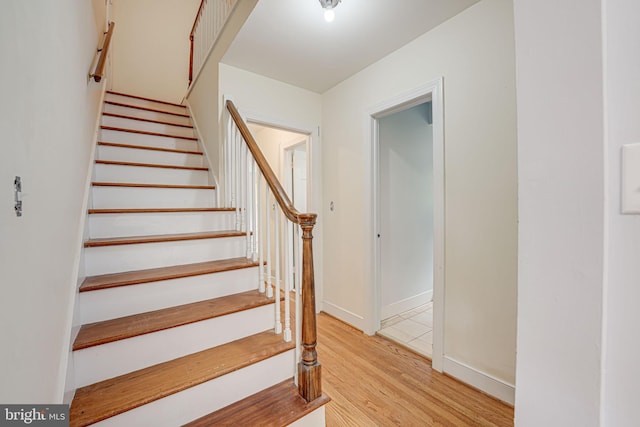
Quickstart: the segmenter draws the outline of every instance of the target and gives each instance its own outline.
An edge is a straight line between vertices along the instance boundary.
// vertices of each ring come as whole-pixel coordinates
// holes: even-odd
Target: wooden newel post
[[[316,221],[317,214],[301,214],[299,217],[302,230],[303,248],[302,272],[302,347],[301,360],[298,365],[299,393],[307,402],[314,400],[322,395],[321,378],[321,366],[318,361],[316,347],[317,341],[315,295],[312,242],[312,231]]]

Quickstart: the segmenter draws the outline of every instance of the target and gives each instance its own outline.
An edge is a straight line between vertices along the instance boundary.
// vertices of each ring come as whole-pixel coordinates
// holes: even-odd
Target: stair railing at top
[[[290,296],[293,290],[296,300],[296,378],[300,395],[308,402],[321,396],[321,366],[317,360],[316,343],[317,339],[312,241],[312,231],[318,216],[314,213],[301,213],[293,205],[232,101],[226,100],[226,107],[229,113],[224,144],[224,199],[227,206],[236,208],[235,227],[247,234],[247,257],[257,261],[259,266],[259,290],[271,298],[275,295],[274,302],[275,333],[284,333],[285,341],[291,341],[290,308]],[[282,296],[284,300],[284,329],[283,331],[280,301]]]
[[[208,56],[210,51],[238,0],[202,0],[195,18],[189,38],[190,42],[189,85],[191,84]]]
[[[115,26],[115,22],[110,22],[105,37],[102,48],[99,48],[98,51],[100,55],[94,72],[90,77],[94,78],[95,82],[100,82],[104,75],[107,58],[111,40]]]

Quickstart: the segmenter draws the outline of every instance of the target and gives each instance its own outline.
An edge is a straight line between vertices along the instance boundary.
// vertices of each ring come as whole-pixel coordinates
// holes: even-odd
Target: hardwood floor
[[[318,348],[319,360],[322,365],[323,390],[333,400],[326,405],[326,422],[327,426],[442,426],[513,426],[513,408],[433,370],[429,361],[379,336],[370,337],[322,312],[318,318]]]

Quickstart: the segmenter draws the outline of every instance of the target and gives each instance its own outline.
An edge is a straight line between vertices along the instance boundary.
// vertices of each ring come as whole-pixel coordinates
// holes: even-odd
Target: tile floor
[[[381,321],[381,329],[377,332],[383,336],[393,340],[430,358],[432,354],[433,332],[433,303],[431,302],[414,309]]]

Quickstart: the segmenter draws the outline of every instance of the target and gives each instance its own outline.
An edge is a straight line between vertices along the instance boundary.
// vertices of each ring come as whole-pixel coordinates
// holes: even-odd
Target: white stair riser
[[[225,230],[233,229],[235,222],[235,212],[196,212],[174,213],[146,213],[124,214],[89,214],[89,238],[96,238],[170,234]]]
[[[187,423],[239,400],[243,399],[264,389],[292,377],[294,370],[294,352],[292,350],[199,385],[131,410],[93,425],[99,427],[144,426],[165,427],[173,427]]]
[[[85,248],[85,267],[87,276],[130,271],[217,260],[244,256],[246,252],[245,237],[226,237],[224,238],[205,239],[170,242],[121,245]]]
[[[213,190],[197,189],[135,188],[121,187],[106,187],[94,186],[92,192],[93,204],[93,208],[97,209],[116,208],[171,208],[200,207],[215,207],[215,193]]]
[[[204,170],[182,169],[155,167],[151,167],[120,165],[106,164],[96,163],[94,181],[102,182],[134,183],[176,185],[187,185],[208,186],[210,181],[208,171]]]
[[[187,125],[192,125],[191,121],[189,117],[180,116],[169,114],[145,110],[129,107],[120,106],[106,103],[104,107],[104,111],[110,113],[159,121]]]
[[[150,132],[181,136],[194,137],[195,134],[193,129],[179,126],[174,126],[161,123],[148,122],[139,120],[108,116],[102,116],[102,125],[107,126],[120,128],[140,130]]]
[[[113,319],[126,316],[209,299],[217,298],[233,294],[257,289],[259,284],[258,267],[253,267],[216,273],[113,288],[79,293],[80,323],[84,324]]]
[[[135,145],[183,150],[197,151],[199,148],[197,141],[193,140],[163,136],[149,135],[123,131],[109,130],[101,129],[101,141]]]
[[[157,102],[120,95],[113,94],[108,92],[105,96],[105,100],[124,104],[137,106],[171,112],[182,114],[186,114],[186,107],[182,106],[177,106],[166,104],[161,102]]]
[[[274,305],[270,304],[252,309],[151,333],[88,348],[74,352],[74,362],[77,385],[81,387],[151,366],[226,343],[273,328],[274,322]]]
[[[325,406],[319,408],[301,418],[293,423],[289,424],[289,427],[326,427]]]
[[[99,145],[98,147],[97,160],[103,160],[120,161],[180,166],[204,167],[204,155],[171,152],[152,150],[130,148]]]

